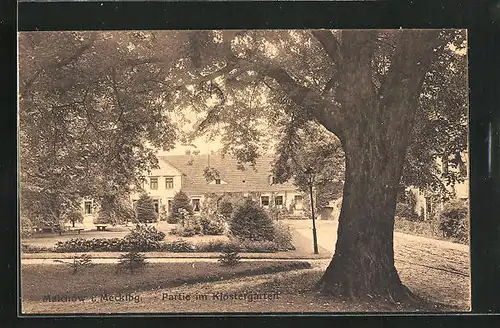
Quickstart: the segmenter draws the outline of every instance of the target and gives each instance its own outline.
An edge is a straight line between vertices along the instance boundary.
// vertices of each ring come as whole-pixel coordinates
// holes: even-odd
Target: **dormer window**
[[[216,179],[212,179],[209,183],[211,185],[224,185],[228,183],[219,178],[214,178]]]

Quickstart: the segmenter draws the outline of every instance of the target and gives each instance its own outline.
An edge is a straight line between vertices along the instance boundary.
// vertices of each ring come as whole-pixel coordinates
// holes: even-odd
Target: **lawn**
[[[308,262],[274,261],[247,262],[243,261],[234,267],[223,266],[217,262],[187,262],[165,263],[148,263],[143,270],[134,274],[116,270],[116,264],[96,264],[92,267],[86,268],[73,274],[69,267],[61,265],[21,265],[21,294],[23,300],[42,301],[45,295],[73,295],[89,297],[93,295],[100,295],[104,293],[126,293],[156,290],[200,282],[227,280],[231,278],[307,268],[311,266]]]
[[[313,288],[329,261],[314,262],[311,269],[291,270],[268,274],[239,276],[231,279],[224,278],[208,282],[182,284],[178,282],[169,287],[134,293],[141,296],[139,301],[112,302],[108,301],[86,302],[45,302],[23,299],[23,313],[138,313],[142,312],[155,313],[178,313],[247,312],[257,313],[264,312],[408,312],[468,311],[469,307],[463,294],[467,292],[463,288],[464,283],[451,279],[438,288],[431,283],[439,277],[431,275],[424,279],[414,280],[409,286],[417,295],[425,296],[429,300],[429,304],[412,305],[393,303],[379,300],[370,302],[341,299],[320,295]],[[268,299],[234,299],[225,301],[219,297],[213,297],[221,293],[227,295],[243,293],[276,296]],[[400,267],[403,279],[408,280],[408,274],[424,275],[418,268]],[[165,295],[192,296],[188,299],[167,299]],[[182,269],[192,272],[188,265]],[[255,268],[257,263],[252,263],[250,267]],[[204,294],[205,298],[200,298],[196,296]],[[96,286],[98,292],[103,293]],[[164,279],[160,276],[154,278]],[[426,295],[425,290],[431,294]]]

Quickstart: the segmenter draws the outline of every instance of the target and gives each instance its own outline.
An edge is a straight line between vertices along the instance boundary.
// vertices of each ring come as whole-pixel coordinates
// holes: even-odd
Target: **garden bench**
[[[63,229],[60,227],[56,227],[46,226],[41,229],[42,232],[53,232],[51,233],[58,232],[60,236],[61,234],[62,236]]]
[[[71,228],[71,231],[77,231],[78,234],[81,234],[79,233],[85,229],[82,228]]]
[[[107,226],[106,224],[96,224],[97,231],[104,231]]]

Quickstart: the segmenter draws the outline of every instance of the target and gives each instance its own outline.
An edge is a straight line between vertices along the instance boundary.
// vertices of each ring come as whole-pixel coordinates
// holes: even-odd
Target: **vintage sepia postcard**
[[[458,29],[324,30],[180,30],[19,32],[18,37],[19,59],[19,106],[18,110],[20,301],[21,314],[184,313],[461,312],[470,311],[468,106],[467,31]]]

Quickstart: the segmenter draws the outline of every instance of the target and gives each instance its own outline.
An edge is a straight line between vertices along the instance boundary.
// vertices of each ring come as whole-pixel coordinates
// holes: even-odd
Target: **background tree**
[[[156,39],[155,33],[129,32],[25,32],[19,36],[20,94],[19,105],[20,185],[21,211],[48,224],[59,221],[68,213],[79,209],[81,197],[90,196],[97,201],[103,200],[104,207],[118,202],[108,200],[130,192],[130,185],[140,186],[140,175],[157,165],[154,150],[147,145],[168,149],[173,146],[176,136],[176,126],[169,118],[166,104],[165,79],[163,68],[153,64],[158,61],[169,62],[176,54],[176,39],[173,33],[169,35],[167,46],[154,49],[153,45],[166,41]]]
[[[172,201],[172,205],[171,209],[170,216],[173,220],[173,221],[178,222],[178,220],[182,218],[180,213],[179,210],[181,209],[185,211],[190,215],[194,214],[193,213],[193,209],[190,200],[188,196],[185,192],[181,191],[179,191],[179,192],[175,194],[173,199]]]
[[[76,211],[69,213],[66,217],[66,218],[72,225],[72,227],[75,227],[75,224],[78,223],[82,223],[84,218],[82,213],[80,212],[82,211]]]
[[[157,221],[158,215],[155,210],[153,199],[144,192],[137,201],[135,209],[136,213],[136,217],[139,222],[146,223],[153,222]]]
[[[199,78],[200,82],[192,93],[212,99],[203,109],[207,114],[199,126],[199,131],[211,133],[219,127],[225,151],[237,156],[242,163],[254,163],[255,158],[265,152],[266,138],[275,137],[276,126],[283,126],[285,117],[288,121],[287,135],[294,134],[309,122],[316,122],[338,137],[345,155],[345,179],[335,255],[317,287],[326,293],[351,297],[372,296],[395,300],[413,299],[411,293],[402,284],[394,266],[393,233],[396,197],[401,185],[442,186],[442,173],[436,169],[436,158],[446,152],[461,152],[465,150],[467,97],[466,81],[465,32],[457,30],[339,31],[318,30],[314,31],[257,31],[205,32],[205,37],[211,35],[220,47],[218,69],[213,69],[214,61],[209,47],[203,48],[210,61],[202,61],[201,67],[212,67],[211,73]],[[202,103],[197,99],[187,98],[193,103]]]
[[[233,205],[229,199],[223,197],[219,202],[217,211],[227,220],[229,220],[230,219],[233,212]]]
[[[104,195],[101,197],[97,221],[100,223],[105,223],[114,225],[119,224],[125,222],[130,222],[135,221],[136,215],[130,201],[130,197],[128,193],[123,195]],[[154,211],[154,204],[153,209]]]
[[[318,215],[322,208],[328,204],[331,200],[341,197],[345,166],[344,161],[344,154],[339,141],[337,137],[315,123],[311,123],[306,125],[296,133],[288,134],[286,124],[282,132],[281,142],[277,146],[277,156],[273,168],[276,177],[278,182],[285,182],[291,180],[297,187],[301,191],[308,195],[310,184],[314,190],[315,211]],[[305,209],[309,214],[310,208],[310,200],[306,198]]]

